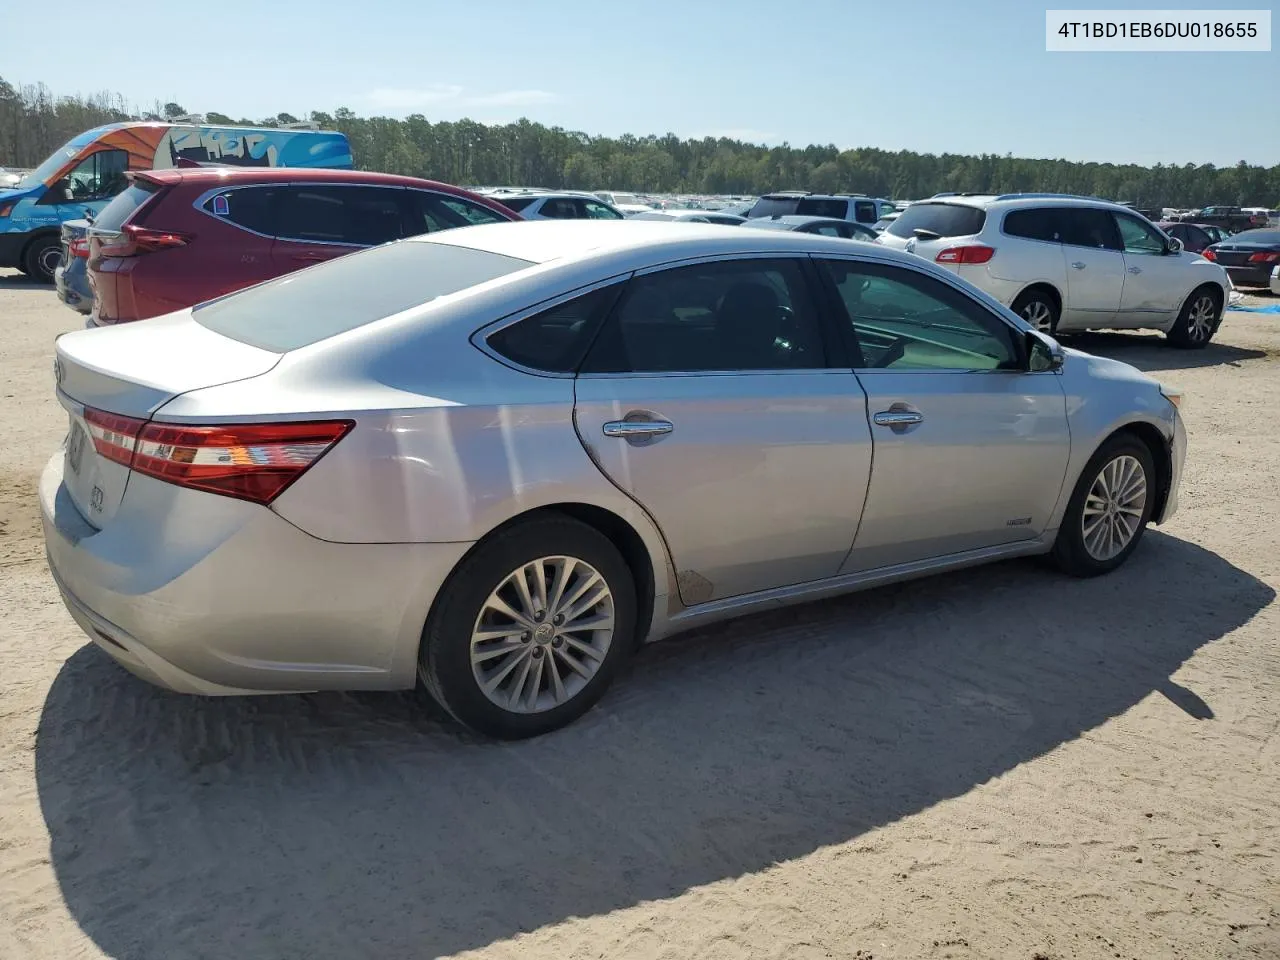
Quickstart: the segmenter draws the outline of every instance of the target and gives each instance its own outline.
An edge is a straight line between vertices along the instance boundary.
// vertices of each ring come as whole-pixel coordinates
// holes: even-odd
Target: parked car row
[[[419,227],[443,207],[460,216],[503,221],[493,207],[438,185],[334,183],[321,171],[246,182],[244,172],[178,170],[141,173],[90,229],[90,267],[114,287],[104,309],[121,319],[141,298],[136,274],[172,269],[166,304],[206,297],[199,254],[229,273],[293,268],[300,253],[328,261],[149,321],[64,334],[54,343],[57,396],[68,413],[68,439],[46,466],[38,488],[49,567],[69,613],[104,652],[141,678],[176,691],[205,695],[422,687],[459,722],[495,738],[531,737],[568,724],[597,702],[638,644],[733,616],[1004,558],[1048,554],[1066,574],[1084,577],[1112,572],[1135,552],[1147,527],[1175,514],[1186,443],[1178,393],[1124,364],[1064,348],[965,278],[985,282],[976,266],[1028,263],[1024,242],[1107,276],[1110,235],[1138,237],[1117,213],[1057,201],[917,204],[904,213],[936,256],[787,228],[625,220],[494,222],[421,234],[334,258],[331,244],[347,250]],[[1133,273],[1086,294],[1101,308]],[[1198,274],[1212,290],[1221,267],[1196,258]],[[1088,220],[1100,243],[1075,247]],[[1144,255],[1173,263],[1186,259],[1164,248]]]

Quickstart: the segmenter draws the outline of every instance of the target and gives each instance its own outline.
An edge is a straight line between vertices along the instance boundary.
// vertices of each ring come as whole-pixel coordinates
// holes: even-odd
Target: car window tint
[[[842,199],[822,197],[806,197],[800,199],[796,206],[795,213],[801,215],[827,217],[842,219],[846,217],[848,212],[848,201]]]
[[[1062,242],[1069,245],[1113,250],[1122,250],[1120,241],[1112,215],[1108,211],[1088,208],[1060,208],[1058,212],[1060,236]]]
[[[518,212],[522,211],[533,203],[536,197],[494,197],[495,200],[514,212]]]
[[[799,261],[751,259],[719,262],[671,269],[633,279],[600,334],[581,370],[596,373],[776,370],[821,368],[826,364],[817,322]]]
[[[1005,216],[1003,227],[1005,233],[1012,236],[1048,242],[1056,242],[1060,239],[1058,225],[1057,210],[1050,208],[1038,208],[1012,211]]]
[[[920,229],[944,238],[977,234],[982,230],[986,217],[985,210],[977,207],[959,204],[926,202],[912,204],[888,226],[886,233],[898,237],[911,238],[915,230]]]
[[[554,219],[577,219],[582,217],[578,206],[574,200],[566,198],[551,198],[545,201],[538,213],[544,217]]]
[[[93,222],[93,228],[103,231],[118,231],[137,211],[146,201],[157,193],[160,189],[156,184],[141,180],[136,180],[124,191],[116,196],[98,215]]]
[[[410,211],[409,235],[413,235],[484,223],[505,222],[505,218],[489,208],[456,197],[425,191],[409,190],[407,194]]]
[[[276,188],[266,187],[249,187],[230,190],[209,197],[201,208],[217,217],[258,233],[270,236],[275,234],[279,227],[275,217],[274,202],[278,192]]]
[[[594,335],[598,322],[617,297],[621,285],[614,285],[593,291],[506,326],[488,336],[486,341],[491,349],[515,363],[535,370],[559,373],[571,373],[577,370]]]
[[[1118,226],[1124,251],[1131,254],[1162,255],[1165,248],[1164,241],[1156,229],[1137,219],[1123,214],[1114,216]]]
[[[358,186],[299,185],[284,189],[279,211],[279,226],[275,234],[281,238],[306,242],[322,242],[369,246],[397,239],[404,235],[403,215],[400,206],[405,190]]]
[[[874,202],[866,201],[857,201],[855,204],[855,220],[864,223],[874,223],[878,218],[877,206]]]
[[[756,218],[791,215],[797,213],[800,199],[795,197],[765,197],[759,198],[746,215],[750,218]]]
[[[428,241],[410,241],[376,247],[333,259],[309,269],[285,275],[195,307],[192,318],[214,332],[269,351],[282,353],[306,346],[478,284],[533,266],[531,262],[482,250]]]
[[[1013,329],[993,313],[942,282],[914,271],[877,264],[835,260],[821,261],[843,301],[855,342],[861,353],[861,368],[953,370],[984,370],[1021,369],[1021,356]]]
[[[623,219],[622,214],[603,204],[593,201],[587,200],[583,202],[587,218],[596,219],[607,219],[612,220]]]

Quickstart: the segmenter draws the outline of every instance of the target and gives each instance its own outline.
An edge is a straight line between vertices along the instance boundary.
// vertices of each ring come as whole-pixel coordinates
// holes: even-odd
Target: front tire
[[[1040,332],[1052,336],[1056,334],[1060,316],[1060,309],[1055,299],[1043,290],[1030,290],[1020,294],[1010,308]]]
[[[1123,564],[1136,548],[1150,519],[1156,495],[1156,475],[1150,450],[1139,438],[1123,432],[1104,443],[1089,461],[1082,472],[1066,509],[1052,552],[1053,559],[1064,572],[1076,577],[1090,577],[1108,573]]]
[[[527,521],[499,534],[470,554],[448,581],[424,631],[419,657],[419,675],[431,696],[460,723],[484,735],[500,739],[522,739],[553,731],[577,719],[599,700],[634,645],[637,608],[633,575],[616,547],[596,529],[564,516]]]
[[[1193,291],[1184,304],[1173,326],[1167,334],[1169,344],[1182,349],[1201,349],[1207,346],[1221,322],[1222,299],[1206,286]]]
[[[28,247],[23,258],[22,271],[38,282],[53,283],[55,270],[61,258],[61,247],[60,238],[55,235],[36,237]]]

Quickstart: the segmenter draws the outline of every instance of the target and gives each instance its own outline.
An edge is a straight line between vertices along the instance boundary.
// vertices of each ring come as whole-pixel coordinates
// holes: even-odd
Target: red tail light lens
[[[199,426],[148,422],[86,408],[85,416],[98,453],[135,471],[169,483],[267,505],[334,446],[354,425],[352,420]]]
[[[100,255],[106,257],[129,257],[160,250],[184,246],[194,238],[190,235],[171,231],[156,230],[134,225],[125,225],[119,237],[101,245]]]
[[[1216,262],[1217,258],[1215,252],[1210,248],[1206,248],[1201,255],[1208,260]]]
[[[89,254],[89,243],[87,238],[72,239],[68,246],[69,253],[72,257],[87,258]]]
[[[1267,263],[1280,262],[1280,253],[1276,252],[1261,252],[1250,255],[1249,262],[1254,263]]]
[[[996,249],[983,245],[965,245],[944,249],[936,255],[935,262],[945,264],[949,263],[960,264],[981,264],[989,262],[994,255]]]

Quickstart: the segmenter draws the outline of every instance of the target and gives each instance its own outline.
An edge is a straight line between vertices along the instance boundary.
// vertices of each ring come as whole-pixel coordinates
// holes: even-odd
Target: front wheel
[[[1106,442],[1092,457],[1082,472],[1065,512],[1052,552],[1053,558],[1063,571],[1074,576],[1089,577],[1109,572],[1123,564],[1139,543],[1149,521],[1154,504],[1155,472],[1150,449],[1132,434],[1121,434]]]
[[[59,237],[53,235],[46,237],[38,237],[31,242],[23,258],[23,271],[37,281],[51,284],[54,279],[54,272],[61,258],[61,245]]]
[[[1193,292],[1184,304],[1173,326],[1167,334],[1170,344],[1181,349],[1201,349],[1208,345],[1220,322],[1221,314],[1220,299],[1207,289],[1203,288]]]
[[[569,518],[550,517],[525,522],[496,536],[467,557],[443,589],[442,596],[425,629],[419,657],[419,675],[430,694],[459,722],[485,735],[501,739],[519,739],[547,733],[577,719],[600,698],[633,646],[636,621],[635,585],[629,568],[614,545],[595,529]]]

